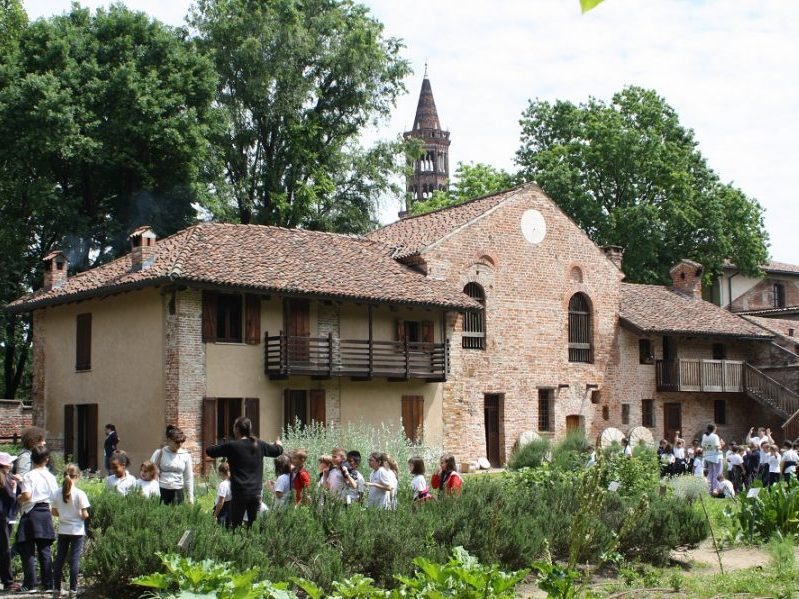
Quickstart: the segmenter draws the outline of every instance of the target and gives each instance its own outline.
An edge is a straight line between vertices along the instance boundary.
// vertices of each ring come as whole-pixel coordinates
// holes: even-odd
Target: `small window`
[[[655,428],[654,413],[654,400],[650,399],[643,399],[642,402],[642,416],[641,425],[647,428]]]
[[[654,364],[654,354],[652,341],[649,339],[639,339],[639,364]]]
[[[284,394],[283,427],[299,425],[303,427],[311,423],[326,425],[326,394],[324,389],[300,390],[293,390],[285,389]]]
[[[551,389],[539,389],[538,394],[538,430],[544,432],[554,432],[554,399],[553,401],[554,391]]]
[[[401,416],[405,435],[410,442],[417,443],[421,442],[421,437],[423,429],[424,407],[424,396],[403,395],[401,399]]]
[[[720,425],[727,425],[726,412],[726,400],[714,400],[714,418],[715,424]]]
[[[714,360],[726,360],[726,346],[722,343],[714,343],[712,346],[712,355]]]
[[[602,411],[602,419],[606,421],[609,420],[609,407],[607,406],[603,406]]]
[[[570,298],[568,313],[568,356],[570,362],[577,362],[588,363],[592,362],[592,328],[590,303],[587,297],[581,293],[577,293]]]
[[[781,308],[785,307],[786,303],[785,292],[785,288],[783,283],[778,282],[773,284],[773,307],[777,308]]]
[[[472,349],[485,349],[486,330],[485,307],[486,302],[484,290],[478,283],[470,283],[465,286],[464,291],[469,297],[479,302],[484,307],[480,310],[469,311],[464,314],[464,320],[462,344],[463,348]]]
[[[621,406],[621,421],[622,425],[630,425],[630,404],[624,403]]]
[[[92,315],[89,313],[77,315],[76,322],[76,363],[75,368],[79,371],[91,370],[91,349]]]
[[[242,295],[238,294],[220,294],[217,296],[216,317],[216,340],[222,342],[242,343],[242,318],[243,314],[242,305]]]

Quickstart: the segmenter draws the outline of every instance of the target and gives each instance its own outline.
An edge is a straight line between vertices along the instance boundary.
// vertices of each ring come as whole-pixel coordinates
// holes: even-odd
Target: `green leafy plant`
[[[511,470],[518,470],[524,468],[535,468],[541,466],[551,449],[550,441],[546,439],[537,439],[528,443],[516,447],[509,458],[507,466]]]
[[[741,536],[751,543],[755,540],[767,541],[773,536],[777,534],[784,536],[799,534],[799,482],[780,483],[761,489],[757,495],[750,497],[746,493],[736,496],[735,501],[738,509],[728,509],[727,514],[737,522]]]

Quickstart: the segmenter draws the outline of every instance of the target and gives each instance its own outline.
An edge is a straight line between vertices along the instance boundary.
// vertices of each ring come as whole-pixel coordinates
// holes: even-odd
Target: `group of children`
[[[399,477],[399,467],[393,457],[385,453],[373,452],[367,457],[370,470],[368,481],[359,470],[362,457],[358,450],[347,451],[337,446],[329,454],[320,456],[317,463],[316,486],[320,492],[318,496],[320,501],[336,500],[348,505],[365,503],[368,507],[380,509],[395,509],[397,505],[397,493]],[[312,478],[306,467],[308,455],[304,449],[298,449],[287,454],[283,454],[274,459],[276,479],[266,484],[273,497],[273,505],[277,507],[307,503],[311,501]],[[431,480],[432,487],[447,495],[459,494],[462,487],[462,479],[457,471],[454,456],[444,455]],[[220,480],[217,490],[214,514],[220,524],[229,525],[231,495],[228,464],[223,462],[217,467]],[[410,485],[414,502],[422,502],[432,499],[433,495],[426,482],[424,459],[413,456],[408,462],[411,479]]]

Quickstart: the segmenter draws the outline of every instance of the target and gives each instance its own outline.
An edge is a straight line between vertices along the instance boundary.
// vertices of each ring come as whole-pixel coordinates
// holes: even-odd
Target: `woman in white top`
[[[22,562],[24,574],[22,591],[30,591],[36,588],[36,552],[38,555],[42,584],[46,590],[52,588],[52,570],[51,545],[56,537],[50,510],[51,496],[59,489],[55,478],[47,469],[49,454],[47,447],[34,447],[31,451],[32,469],[23,475],[20,486],[21,492],[18,501],[21,505],[22,514],[17,531],[17,545]]]
[[[127,469],[130,463],[130,459],[125,452],[120,449],[112,453],[109,462],[109,469],[112,474],[106,478],[106,487],[113,490],[123,495],[127,495],[130,490],[136,488],[137,482],[135,477],[129,473]]]
[[[707,467],[707,476],[710,482],[710,491],[714,495],[719,487],[718,475],[722,473],[722,462],[721,441],[719,437],[716,433],[716,428],[715,424],[708,424],[707,431],[702,437],[701,442],[705,464]]]
[[[53,585],[54,594],[60,594],[63,568],[67,555],[69,555],[70,575],[70,585],[69,592],[71,598],[77,594],[77,584],[79,573],[79,563],[86,531],[84,521],[89,517],[88,510],[90,504],[87,495],[75,485],[82,473],[76,464],[68,464],[65,469],[62,487],[54,492],[51,499],[51,506],[52,514],[59,518],[57,553],[54,566]]]
[[[387,466],[386,455],[378,452],[373,452],[368,459],[369,466],[372,470],[369,482],[364,483],[369,490],[367,506],[381,509],[391,509],[392,492],[394,488],[392,485],[395,478]]]
[[[194,503],[193,461],[190,453],[181,447],[186,440],[185,434],[177,427],[170,425],[166,428],[167,445],[155,451],[150,459],[159,470],[159,483],[161,500],[163,504],[183,503],[184,499],[190,503]]]

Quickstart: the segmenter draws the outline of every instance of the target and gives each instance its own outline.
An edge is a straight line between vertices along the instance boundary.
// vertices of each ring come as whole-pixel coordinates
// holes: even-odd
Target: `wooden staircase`
[[[792,440],[799,436],[799,394],[749,364],[745,362],[744,366],[743,389],[747,396],[773,411],[786,421],[782,425],[785,438]]]

